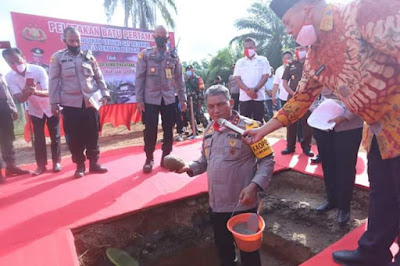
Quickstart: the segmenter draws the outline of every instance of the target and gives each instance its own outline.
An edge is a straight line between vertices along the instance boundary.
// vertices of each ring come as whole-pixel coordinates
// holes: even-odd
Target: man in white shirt
[[[11,92],[18,102],[27,102],[29,108],[28,112],[33,123],[34,137],[35,158],[37,163],[37,168],[32,175],[39,175],[46,171],[47,159],[46,144],[44,128],[46,122],[50,133],[53,168],[53,172],[58,172],[62,169],[60,164],[61,156],[60,129],[59,121],[59,117],[53,116],[50,105],[48,95],[48,75],[43,67],[31,64],[27,64],[24,56],[18,48],[11,48],[3,51],[3,57],[12,69],[5,77]]]
[[[233,74],[240,89],[240,114],[258,121],[263,124],[264,108],[265,92],[263,88],[270,74],[270,65],[268,60],[266,57],[257,55],[256,50],[256,44],[254,40],[248,37],[244,42],[244,57],[238,60],[235,66],[234,74]]]
[[[274,105],[282,106],[287,102],[288,98],[288,93],[286,89],[284,88],[282,78],[285,68],[285,67],[293,58],[293,53],[289,51],[285,51],[282,55],[282,60],[283,64],[279,67],[278,68],[275,73],[274,86],[272,94],[272,97]],[[278,104],[276,100],[277,96],[276,98],[277,93],[280,101]]]

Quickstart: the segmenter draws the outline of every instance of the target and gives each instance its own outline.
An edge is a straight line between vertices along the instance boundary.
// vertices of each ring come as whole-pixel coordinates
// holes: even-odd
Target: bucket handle
[[[231,215],[231,219],[232,218],[234,214],[240,205],[241,205],[240,200],[239,200],[238,204],[236,206]]]

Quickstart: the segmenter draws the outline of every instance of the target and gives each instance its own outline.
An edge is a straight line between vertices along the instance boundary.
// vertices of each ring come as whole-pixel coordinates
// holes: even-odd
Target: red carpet
[[[100,162],[110,170],[107,174],[101,175],[90,174],[79,180],[72,178],[76,166],[69,160],[62,160],[63,171],[56,174],[50,172],[37,177],[25,176],[10,179],[0,187],[0,265],[27,266],[64,266],[79,265],[70,229],[112,218],[121,217],[142,209],[207,192],[207,182],[205,174],[195,178],[167,172],[158,166],[161,154],[159,149],[155,154],[156,167],[150,175],[144,175],[141,170],[144,160],[143,147],[132,147],[102,153]],[[200,155],[201,141],[184,141],[175,145],[173,153],[188,160],[196,159]],[[276,171],[288,169],[277,163]],[[31,165],[26,167],[32,170],[36,167]]]
[[[322,164],[310,164],[310,158],[302,153],[302,149],[299,142],[297,143],[296,152],[292,154],[288,155],[281,155],[280,151],[284,150],[286,147],[286,140],[279,140],[274,146],[275,156],[276,162],[293,170],[303,173],[323,178]],[[367,171],[367,163],[366,154],[360,151],[356,167],[356,186],[363,188],[369,188],[369,185]],[[312,146],[312,150],[316,155],[318,152],[316,146]]]

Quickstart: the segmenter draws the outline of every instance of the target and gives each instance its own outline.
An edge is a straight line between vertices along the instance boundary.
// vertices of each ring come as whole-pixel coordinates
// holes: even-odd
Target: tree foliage
[[[173,30],[175,27],[175,23],[173,18],[173,14],[177,14],[177,8],[174,0],[104,0],[104,6],[106,15],[109,21],[110,21],[114,14],[115,10],[119,3],[121,3],[124,10],[124,24],[127,28],[129,25],[129,20],[131,20],[132,28],[138,28],[147,30],[156,26],[157,20],[157,12],[160,13],[167,26],[171,27]]]
[[[269,7],[270,0],[254,2],[248,10],[248,17],[239,19],[235,23],[236,27],[244,33],[235,37],[231,40],[230,44],[238,43],[242,43],[246,38],[250,37],[256,40],[257,44],[258,54],[266,56],[269,60],[270,63],[275,69],[281,65],[281,55],[283,50],[292,49],[295,47],[295,43],[292,38],[285,33],[285,28],[280,20]]]

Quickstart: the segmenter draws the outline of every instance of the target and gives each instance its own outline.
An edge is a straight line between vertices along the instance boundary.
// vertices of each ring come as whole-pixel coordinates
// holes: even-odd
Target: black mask
[[[158,48],[165,48],[168,40],[166,37],[155,37],[155,41]]]
[[[80,51],[80,46],[75,47],[68,45],[67,46],[68,50],[72,52],[74,54],[78,54]]]

